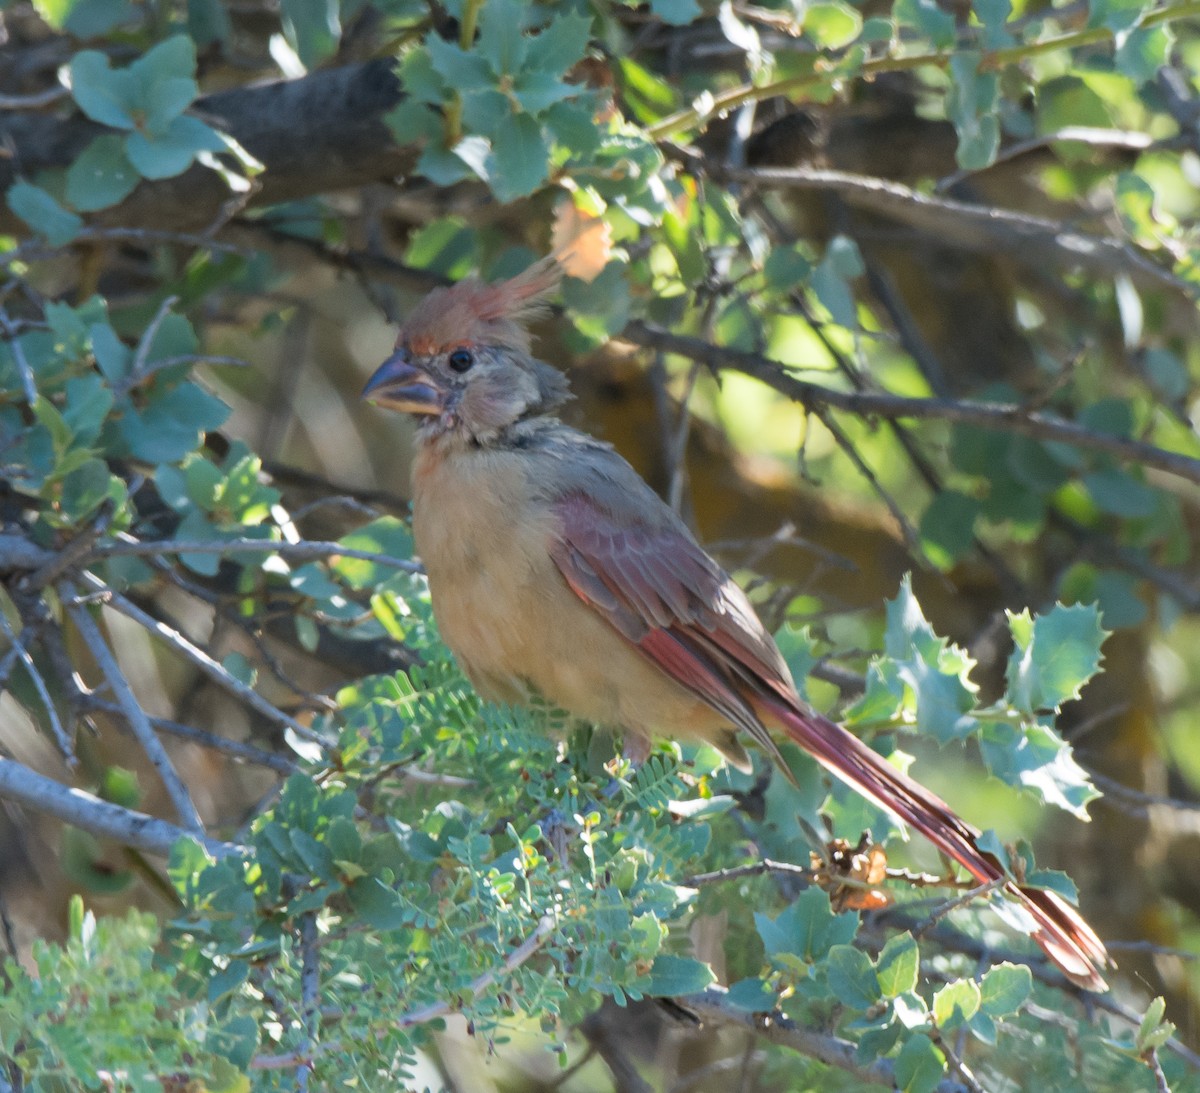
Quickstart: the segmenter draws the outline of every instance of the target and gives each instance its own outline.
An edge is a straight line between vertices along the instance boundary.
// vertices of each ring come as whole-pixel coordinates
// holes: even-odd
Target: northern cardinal
[[[698,543],[678,517],[611,447],[565,425],[552,414],[570,396],[564,374],[531,356],[526,322],[542,312],[563,271],[553,256],[505,282],[486,284],[474,278],[432,292],[414,309],[400,331],[395,351],[367,382],[362,397],[417,417],[417,450],[413,474],[413,529],[417,551],[424,562],[441,634],[482,696],[515,705],[539,696],[578,718],[623,729],[628,753],[646,755],[651,737],[664,733],[711,743],[739,770],[751,768],[738,732],[755,740],[786,771],[769,729],[780,729],[847,785],[920,832],[983,885],[1007,877],[1000,861],[978,845],[979,832],[939,799],[840,726],[811,710],[798,695],[784,659],[744,593]],[[1081,916],[1057,895],[1006,880],[1002,887],[1032,916],[1032,936],[1071,981],[1089,990],[1105,990],[1106,948]]]

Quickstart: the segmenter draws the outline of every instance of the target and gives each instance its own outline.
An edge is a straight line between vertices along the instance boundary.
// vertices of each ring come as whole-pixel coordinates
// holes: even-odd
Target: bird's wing
[[[979,831],[956,815],[944,801],[897,769],[847,730],[809,709],[797,695],[781,655],[740,589],[674,519],[657,498],[629,497],[627,512],[618,514],[613,490],[607,505],[583,491],[565,494],[556,502],[562,537],[550,545],[553,559],[569,586],[661,670],[757,740],[787,773],[787,769],[762,718],[779,725],[824,767],[873,802],[917,829],[982,883],[999,882],[1034,918],[1030,933],[1071,980],[1093,991],[1107,989],[1100,971],[1109,961],[1105,948],[1077,911],[1051,893],[1023,887],[1011,879],[1000,860],[979,846]],[[649,494],[648,487],[636,479],[636,488]]]
[[[786,701],[795,701],[794,686],[784,660],[741,589],[679,524],[665,517],[662,503],[653,497],[656,524],[625,523],[584,493],[563,496],[556,505],[562,536],[550,545],[551,557],[574,592],[597,611],[659,668],[759,742],[787,770],[770,735],[751,706],[748,694],[766,691]]]

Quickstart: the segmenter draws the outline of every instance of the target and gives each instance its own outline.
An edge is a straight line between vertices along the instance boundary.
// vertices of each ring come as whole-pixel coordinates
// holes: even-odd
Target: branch
[[[191,833],[203,837],[204,826],[187,789],[177,772],[104,637],[86,605],[78,601],[67,605],[68,612],[111,688],[113,695],[132,731],[156,770],[180,818]],[[67,599],[75,597],[76,591],[67,581],[62,585]]]
[[[1149,257],[1144,251],[1122,240],[1075,231],[1054,220],[1021,212],[925,194],[898,182],[839,170],[802,166],[730,168],[683,148],[668,148],[668,152],[694,172],[724,184],[750,185],[772,189],[803,189],[836,193],[852,206],[876,212],[929,235],[938,242],[993,255],[998,247],[1025,264],[1042,265],[1048,260],[1066,268],[1085,267],[1108,276],[1132,272],[1195,298],[1195,287]]]
[[[206,837],[200,837],[170,822],[105,801],[87,792],[60,784],[11,759],[0,757],[0,796],[53,816],[98,836],[111,838],[126,846],[167,857],[174,843],[183,838],[195,838],[214,857],[219,858],[246,853],[246,847]]]
[[[212,680],[273,723],[294,732],[303,739],[325,745],[316,733],[263,698],[251,687],[241,682],[219,663],[183,635],[142,610],[122,595],[114,591],[92,574],[85,572],[82,577],[94,591],[100,592],[111,606],[163,640],[190,661]]]
[[[398,145],[382,117],[402,100],[402,92],[390,59],[379,60],[313,72],[300,79],[232,89],[201,97],[191,111],[232,137],[265,166],[249,204],[260,207],[394,178],[407,172],[416,160],[415,147]],[[169,230],[174,233],[205,230],[218,219],[231,194],[219,174],[196,164],[178,177],[141,183],[123,203],[88,218],[90,224]],[[0,159],[0,194],[20,175],[33,176],[49,168],[63,168],[71,164],[93,139],[112,130],[79,116],[0,112],[0,146],[13,151]],[[0,202],[0,234],[26,235],[29,230]]]
[[[794,377],[779,363],[763,356],[712,344],[691,336],[674,334],[637,319],[626,326],[619,337],[643,347],[673,353],[688,359],[749,375],[812,411],[828,406],[862,416],[943,420],[1064,443],[1081,449],[1104,452],[1126,462],[1140,464],[1200,484],[1200,459],[1143,442],[1093,431],[1074,422],[1012,404],[986,403],[944,398],[919,398],[872,392],[844,392]]]
[[[535,930],[526,940],[509,954],[498,968],[486,972],[476,978],[466,989],[472,996],[480,994],[501,977],[519,968],[533,956],[557,926],[556,918],[551,914],[546,914],[541,917]],[[455,1008],[451,1001],[442,1000],[407,1012],[389,1021],[390,1026],[406,1028],[425,1023],[453,1012]]]
[[[423,567],[417,562],[377,552],[354,549],[332,541],[305,540],[298,542],[275,541],[244,538],[225,540],[172,540],[146,541],[125,536],[96,545],[91,554],[96,558],[120,555],[192,554],[242,554],[247,553],[274,554],[299,560],[314,560],[335,556],[387,565],[406,572],[423,573]]]
[[[845,1071],[866,1082],[891,1089],[896,1088],[895,1068],[891,1060],[881,1059],[869,1064],[861,1064],[856,1057],[857,1045],[834,1035],[802,1027],[777,1010],[770,1014],[750,1014],[728,1004],[726,987],[713,986],[701,992],[674,1000],[714,1024],[737,1025],[774,1044],[784,1046],[825,1064]],[[966,1093],[967,1087],[953,1079],[945,1078],[935,1088],[938,1093]]]

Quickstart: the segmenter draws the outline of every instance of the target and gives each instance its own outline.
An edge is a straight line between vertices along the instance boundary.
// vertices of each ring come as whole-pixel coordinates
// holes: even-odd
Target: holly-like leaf
[[[1020,725],[1007,722],[986,724],[979,736],[981,753],[990,771],[1007,784],[1032,790],[1045,802],[1054,804],[1087,821],[1086,805],[1100,795],[1091,782],[1087,773],[1074,759],[1070,746],[1048,724],[1032,721]]]
[[[1083,686],[1099,669],[1102,645],[1108,633],[1101,627],[1099,613],[1094,605],[1057,605],[1048,612],[1033,619],[1028,611],[1009,615],[1009,624],[1016,646],[1007,664],[1008,701],[1022,711],[1057,710],[1067,701],[1078,698]]]
[[[978,721],[969,714],[976,704],[976,687],[968,677],[974,661],[966,652],[938,637],[925,618],[912,591],[911,580],[907,575],[902,582],[896,598],[888,603],[884,650],[893,662],[896,675],[911,691],[915,704],[915,712],[923,731],[929,732],[940,742],[964,738],[978,729]]]
[[[489,182],[498,199],[507,202],[530,194],[546,181],[549,165],[549,144],[538,122],[528,114],[517,114],[511,116],[501,130],[494,135],[491,154],[488,158]]]
[[[939,1029],[946,1031],[952,1031],[977,1013],[981,1003],[981,988],[974,980],[965,979],[949,983],[938,991],[934,996],[932,1008],[933,1018]]]

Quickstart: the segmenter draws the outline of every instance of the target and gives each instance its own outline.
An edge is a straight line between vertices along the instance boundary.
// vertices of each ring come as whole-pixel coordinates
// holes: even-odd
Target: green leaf
[[[112,392],[95,372],[83,376],[71,377],[65,385],[66,400],[62,412],[63,419],[72,433],[72,443],[74,447],[85,448],[90,447],[96,439],[114,401]]]
[[[696,0],[651,0],[650,7],[653,14],[667,24],[679,26],[685,25],[690,23],[700,16],[701,9]]]
[[[1150,516],[1159,504],[1158,492],[1127,472],[1117,469],[1092,472],[1083,476],[1082,481],[1095,503],[1101,510],[1120,517],[1133,518]]]
[[[956,32],[954,17],[951,13],[942,9],[935,0],[897,0],[893,7],[893,14],[899,23],[910,25],[928,38],[934,46],[940,49],[947,49],[955,46]]]
[[[850,943],[857,927],[858,917],[854,912],[835,914],[830,907],[828,897],[822,890],[814,886],[801,892],[789,907],[773,920],[761,912],[754,915],[757,929],[768,956],[797,956],[807,961],[816,961],[824,957],[834,945]]]
[[[724,997],[725,1003],[744,1012],[757,1013],[768,1013],[774,1010],[778,1002],[778,995],[762,978],[747,978],[731,984]]]
[[[637,988],[646,994],[658,997],[673,997],[694,993],[703,990],[715,982],[715,977],[709,965],[695,959],[666,954],[656,956],[649,973],[636,981]]]
[[[406,560],[412,558],[413,546],[411,534],[406,524],[394,517],[386,516],[377,519],[342,537],[339,542],[347,548],[386,555]],[[332,568],[353,590],[372,587],[395,575],[397,569],[386,564],[343,557],[333,559]]]
[[[859,949],[851,945],[836,945],[828,953],[828,982],[836,998],[844,1005],[857,1010],[867,1010],[880,1001],[881,987],[869,957]]]
[[[528,40],[524,34],[524,25],[529,6],[516,0],[488,0],[482,7],[478,41],[474,50],[489,64],[492,71],[498,75],[517,73],[523,66]]]
[[[1086,805],[1100,795],[1092,784],[1086,771],[1074,760],[1070,746],[1048,725],[1030,721],[1020,726],[1005,722],[986,724],[979,736],[980,751],[990,771],[1007,784],[1033,790],[1042,800],[1056,805],[1084,820],[1088,819]]]
[[[1007,663],[1008,700],[1019,709],[1030,713],[1042,710],[1057,710],[1066,702],[1079,697],[1083,686],[1099,670],[1102,644],[1109,633],[1101,627],[1099,613],[1095,605],[1056,605],[1048,612],[1032,620],[1027,609],[1019,615],[1009,614],[1009,624],[1016,646]]]
[[[198,153],[224,151],[227,145],[218,133],[199,119],[188,115],[181,115],[173,119],[159,134],[152,137],[140,132],[130,133],[125,140],[125,150],[130,162],[143,177],[150,179],[163,179],[180,174],[190,166]]]
[[[493,136],[492,154],[488,156],[489,182],[499,201],[508,202],[532,193],[544,183],[548,175],[549,159],[549,144],[539,123],[528,114],[517,114],[510,117],[502,129]]]
[[[923,728],[941,742],[965,738],[978,728],[978,721],[969,714],[976,704],[976,687],[968,677],[974,662],[966,653],[937,636],[924,617],[912,591],[910,576],[905,576],[895,599],[887,604],[887,628],[885,634],[885,653],[893,662],[893,670],[910,690],[915,700],[916,714]]]
[[[981,508],[979,500],[951,490],[943,490],[935,496],[923,515],[920,526],[922,545],[933,562],[941,568],[948,568],[968,553],[974,544],[974,525]]]
[[[340,6],[339,0],[281,0],[281,12],[285,36],[296,52],[306,69],[311,69],[333,55],[340,41],[342,32]]]
[[[95,138],[67,171],[67,198],[76,209],[86,212],[107,208],[118,203],[131,193],[140,180],[138,173],[125,155],[123,139],[115,134]]]
[[[131,131],[137,124],[133,113],[137,103],[137,81],[127,70],[113,71],[106,55],[97,51],[86,50],[75,55],[69,66],[72,96],[86,116],[102,124]]]
[[[856,244],[846,236],[836,236],[827,246],[826,251],[811,278],[811,286],[818,299],[830,314],[835,323],[847,329],[856,329],[858,325],[857,306],[849,281],[861,275],[864,268]]]
[[[113,386],[117,385],[128,375],[133,359],[133,350],[124,344],[110,325],[106,323],[94,324],[90,329],[90,335],[92,350],[101,373]]]
[[[834,50],[843,49],[859,37],[863,24],[862,15],[850,5],[833,0],[835,2],[820,2],[807,5],[803,10],[803,27],[805,39],[812,41],[817,48]]]
[[[583,57],[590,39],[591,19],[586,16],[571,13],[555,16],[528,43],[524,66],[525,70],[537,70],[557,76],[564,74]]]
[[[81,40],[90,40],[103,37],[124,24],[130,23],[139,17],[139,12],[129,0],[77,0],[69,5],[70,9],[63,26],[74,37]]]
[[[980,67],[981,53],[963,50],[955,53],[950,57],[951,86],[947,99],[947,112],[958,133],[957,163],[963,169],[979,169],[989,166],[994,159],[999,145],[1000,129],[997,108],[999,97],[999,78],[994,72],[982,73]]]
[[[926,1035],[918,1033],[909,1038],[897,1056],[895,1063],[895,1078],[899,1089],[906,1093],[933,1093],[945,1073],[945,1057]]]
[[[14,183],[7,191],[6,200],[9,207],[21,220],[55,247],[63,246],[74,238],[83,227],[83,220],[74,213],[63,208],[47,191],[22,179]]]
[[[82,521],[108,497],[110,474],[107,464],[103,460],[92,457],[65,476],[62,483],[61,503],[63,514],[74,522]]]
[[[1012,45],[1014,41],[1013,35],[1007,30],[1006,24],[1012,15],[1012,0],[972,0],[972,8],[983,27],[982,44],[985,49],[991,51],[1005,48]]]
[[[938,990],[934,996],[932,1007],[933,1018],[939,1029],[947,1032],[952,1031],[977,1013],[981,1003],[981,988],[974,980],[963,979],[950,983]]]
[[[876,961],[876,973],[880,989],[884,997],[894,998],[904,993],[915,990],[918,981],[919,963],[919,946],[910,933],[906,932],[889,938]]]
[[[980,983],[980,1009],[990,1017],[999,1018],[1014,1014],[1020,1009],[1032,991],[1032,975],[1029,967],[1006,962],[994,966],[986,973]]]

